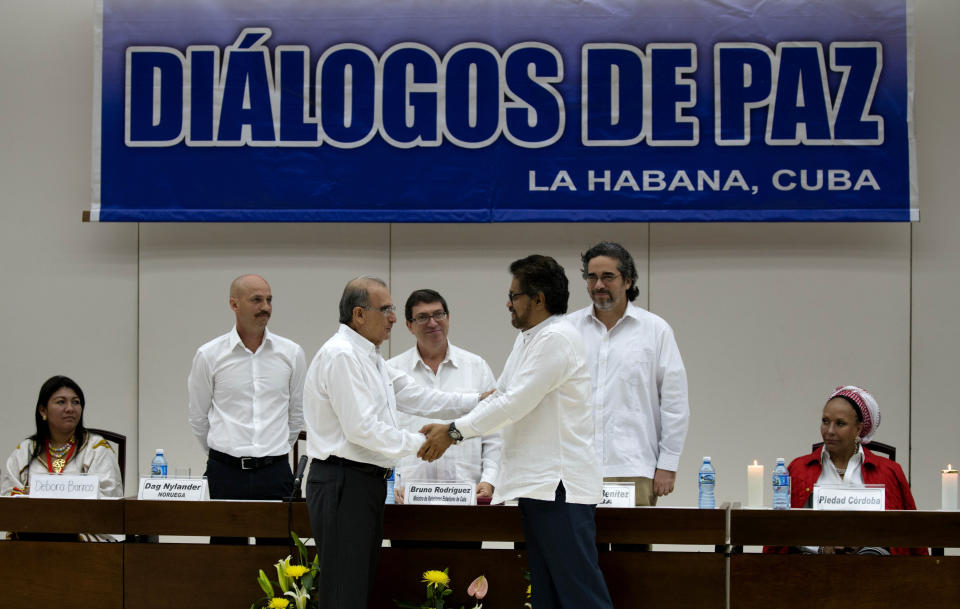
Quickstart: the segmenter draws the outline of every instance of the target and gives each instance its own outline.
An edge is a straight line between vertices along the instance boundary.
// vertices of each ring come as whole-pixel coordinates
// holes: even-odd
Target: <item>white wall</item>
[[[770,466],[775,456],[795,457],[817,440],[819,408],[835,384],[858,382],[875,392],[884,414],[879,438],[896,444],[921,508],[939,507],[938,468],[960,459],[955,431],[960,425],[954,385],[960,290],[958,283],[960,209],[954,204],[955,142],[960,140],[960,122],[955,118],[956,66],[960,61],[960,3],[950,0],[916,2],[916,105],[921,222],[917,224],[750,224],[262,225],[81,224],[80,213],[90,201],[93,3],[54,0],[5,4],[0,31],[0,245],[7,291],[1,310],[5,330],[0,382],[5,389],[0,446],[11,448],[30,431],[36,392],[44,378],[57,372],[75,376],[88,394],[87,422],[129,435],[128,472],[145,471],[152,448],[165,447],[172,465],[202,470],[202,457],[186,422],[185,379],[195,347],[231,327],[226,286],[238,273],[261,272],[270,281],[276,299],[272,330],[300,341],[310,357],[336,326],[336,303],[346,279],[365,272],[390,280],[398,307],[413,288],[434,287],[449,297],[453,341],[486,357],[498,372],[513,339],[505,308],[509,261],[535,251],[556,256],[566,268],[571,282],[571,309],[588,304],[577,266],[578,253],[598,239],[620,240],[633,252],[642,274],[639,302],[672,322],[688,369],[693,416],[676,492],[664,505],[692,505],[695,500],[695,470],[700,456],[710,453],[720,469],[719,500],[745,499],[745,465],[755,457]],[[395,354],[413,344],[401,322],[387,351]]]
[[[85,225],[80,222],[82,210],[89,207],[90,195],[93,33],[93,3],[60,1],[31,3],[3,2],[0,24],[0,254],[4,292],[0,307],[3,353],[0,360],[0,386],[3,390],[0,431],[3,459],[32,429],[37,393],[44,380],[54,374],[67,374],[82,385],[87,401],[85,424],[124,432],[137,444],[137,225]]]
[[[960,459],[960,443],[957,432],[960,427],[960,393],[957,389],[960,301],[960,209],[957,184],[958,168],[957,143],[960,139],[960,120],[957,116],[957,97],[960,90],[956,67],[960,64],[960,40],[957,35],[960,18],[960,4],[954,0],[921,0],[916,3],[916,46],[917,52],[915,113],[918,145],[921,221],[912,228],[912,333],[911,384],[913,475],[911,479],[918,505],[939,506],[939,470],[949,462],[956,466]]]

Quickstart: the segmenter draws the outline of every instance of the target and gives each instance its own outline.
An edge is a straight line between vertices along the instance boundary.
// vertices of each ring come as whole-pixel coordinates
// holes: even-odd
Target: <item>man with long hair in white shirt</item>
[[[593,304],[567,316],[579,332],[586,348],[592,381],[592,396],[596,414],[596,448],[606,480],[635,483],[635,504],[645,506],[656,505],[657,499],[672,492],[688,426],[689,412],[686,372],[672,329],[662,318],[633,304],[639,293],[637,282],[638,275],[632,256],[618,243],[602,242],[591,247],[581,256],[583,277]]]
[[[451,443],[502,429],[503,441],[500,475],[493,502],[518,499],[531,572],[532,604],[537,609],[612,609],[612,603],[598,561],[595,539],[595,506],[602,498],[602,477],[593,444],[593,411],[589,401],[590,383],[585,350],[577,330],[562,316],[567,310],[569,291],[564,269],[552,258],[534,254],[509,265],[513,279],[509,289],[507,305],[513,326],[520,330],[493,395],[474,410],[450,423],[435,423],[422,428],[428,439],[417,455],[429,461],[439,458]]]

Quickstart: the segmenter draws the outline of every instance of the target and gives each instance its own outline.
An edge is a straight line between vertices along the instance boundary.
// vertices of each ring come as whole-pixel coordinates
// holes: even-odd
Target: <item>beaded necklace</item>
[[[76,447],[75,442],[72,436],[65,444],[58,448],[52,447],[48,439],[46,444],[47,452],[47,463],[48,471],[56,474],[60,474],[72,456]]]

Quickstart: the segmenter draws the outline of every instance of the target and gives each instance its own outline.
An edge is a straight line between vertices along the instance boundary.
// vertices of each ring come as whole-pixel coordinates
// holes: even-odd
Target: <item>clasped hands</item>
[[[417,452],[417,457],[426,461],[431,462],[435,461],[441,457],[453,442],[449,434],[449,424],[437,423],[424,425],[419,431],[426,436],[426,440]],[[495,391],[490,390],[480,395],[480,401],[485,399]]]

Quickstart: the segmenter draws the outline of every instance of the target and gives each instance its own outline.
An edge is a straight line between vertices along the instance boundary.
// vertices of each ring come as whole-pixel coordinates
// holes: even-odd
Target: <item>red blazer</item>
[[[874,454],[863,446],[864,460],[861,470],[865,484],[885,484],[885,510],[917,510],[907,481],[900,465],[888,459]],[[811,453],[793,460],[788,467],[791,478],[791,508],[801,508],[805,506],[822,471],[821,457],[823,446]],[[927,555],[929,551],[925,548],[890,548],[891,554]],[[787,547],[765,547],[763,552],[786,553]]]

